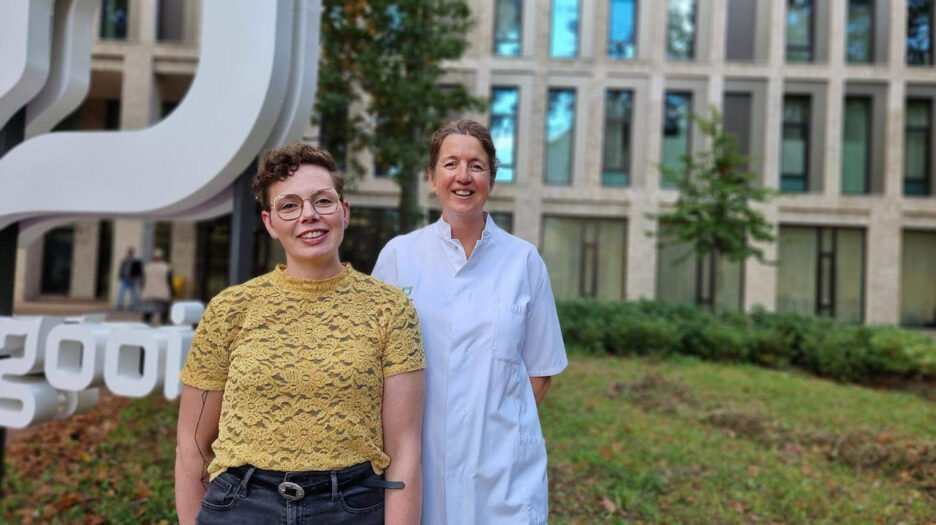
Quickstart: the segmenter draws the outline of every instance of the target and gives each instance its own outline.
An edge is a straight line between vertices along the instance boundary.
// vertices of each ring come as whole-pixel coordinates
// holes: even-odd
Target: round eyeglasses
[[[284,194],[277,196],[274,200],[272,207],[279,218],[285,221],[297,220],[303,213],[305,201],[308,200],[315,212],[319,215],[326,215],[334,213],[340,207],[341,197],[334,189],[321,189],[313,191],[308,199],[304,199],[298,195],[294,194]]]

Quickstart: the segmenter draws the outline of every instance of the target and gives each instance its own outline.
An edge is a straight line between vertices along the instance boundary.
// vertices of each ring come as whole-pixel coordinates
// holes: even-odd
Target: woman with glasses
[[[329,152],[299,142],[265,152],[253,185],[267,232],[283,245],[287,265],[216,295],[205,309],[181,375],[183,385],[177,433],[176,504],[180,523],[208,523],[418,523],[421,501],[420,450],[424,359],[417,316],[405,294],[341,263],[338,252],[351,213],[342,197],[343,181]]]
[[[546,450],[536,409],[554,376],[565,368],[567,361],[546,268],[534,246],[501,230],[483,209],[495,182],[497,163],[494,143],[488,130],[477,122],[463,120],[442,125],[431,137],[428,176],[442,211],[440,220],[418,231],[392,239],[381,252],[372,275],[406,290],[419,314],[426,354],[426,404],[423,438],[423,522],[434,524],[505,524],[546,523],[547,511]]]

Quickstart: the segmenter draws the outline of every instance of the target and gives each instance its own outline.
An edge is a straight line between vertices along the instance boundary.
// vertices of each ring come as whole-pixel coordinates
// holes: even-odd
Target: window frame
[[[494,7],[493,27],[492,36],[492,55],[501,58],[510,58],[523,56],[523,34],[524,10],[523,8],[524,0],[496,0]],[[519,13],[518,36],[517,44],[518,48],[518,53],[509,55],[497,52],[499,42],[497,28],[498,30],[498,22],[499,4],[503,2],[511,2],[516,5]]]
[[[574,87],[551,86],[547,88],[546,106],[546,117],[544,121],[544,151],[543,155],[544,163],[543,176],[542,180],[544,185],[553,186],[572,186],[574,177],[576,128],[578,96],[578,90]],[[570,135],[570,147],[568,163],[568,179],[563,182],[548,181],[548,173],[550,164],[548,159],[549,129],[550,99],[552,92],[571,92],[573,95],[573,108],[572,121]]]
[[[689,44],[688,57],[674,57],[671,53],[671,41],[669,37],[669,8],[671,0],[667,0],[667,11],[666,50],[665,57],[667,61],[695,61],[696,57],[698,33],[698,22],[699,0],[692,0],[692,12],[690,18],[692,22],[692,37]]]
[[[488,124],[488,129],[493,131],[495,118],[507,118],[507,114],[497,114],[493,112],[493,103],[496,91],[503,90],[501,91],[511,90],[516,92],[516,101],[515,110],[512,115],[514,133],[512,139],[512,156],[509,164],[505,163],[503,158],[498,155],[499,169],[506,167],[512,170],[513,175],[511,180],[499,180],[495,178],[495,182],[501,184],[516,184],[518,177],[516,167],[518,155],[518,135],[519,115],[521,100],[521,91],[519,85],[503,85],[495,84],[490,87],[491,101],[488,106],[489,115]]]
[[[603,127],[602,144],[602,157],[601,186],[614,187],[630,187],[632,180],[633,147],[632,149],[633,131],[635,90],[631,88],[610,88],[605,90],[605,97]],[[605,162],[605,153],[607,145],[609,125],[609,121],[616,123],[623,123],[626,131],[626,163],[623,170],[609,168]],[[627,119],[616,118],[612,120],[608,118],[608,101],[612,93],[619,94],[627,93],[630,106],[630,113]],[[624,176],[624,183],[608,183],[605,174],[607,173]]]
[[[934,115],[933,100],[927,97],[907,97],[905,104],[905,116],[908,114],[907,110],[912,103],[925,103],[927,112],[927,124],[925,127],[919,126],[913,126],[907,123],[906,116],[904,124],[904,147],[905,153],[904,158],[903,189],[903,195],[911,197],[926,197],[931,195],[932,189],[932,157],[933,119]],[[924,167],[924,172],[927,176],[922,180],[924,189],[923,193],[911,193],[907,191],[907,184],[914,179],[907,179],[906,164],[907,160],[906,151],[907,135],[909,131],[923,132],[925,137],[925,143],[927,146],[924,150],[925,154]]]
[[[845,131],[848,126],[847,111],[847,104],[849,100],[860,100],[867,103],[868,114],[867,125],[865,131],[866,137],[865,150],[864,154],[865,158],[866,168],[864,182],[864,191],[859,193],[846,193],[840,189],[841,195],[868,195],[872,193],[872,173],[874,168],[872,164],[873,157],[872,154],[874,139],[873,133],[874,125],[874,96],[869,94],[846,94],[843,100],[842,123],[843,127],[841,139],[842,146],[841,149],[844,156]],[[843,171],[840,175],[841,186],[844,187],[845,174]],[[844,170],[844,162],[841,162],[841,169]]]
[[[695,101],[695,93],[689,89],[676,89],[674,90],[664,90],[662,119],[661,124],[661,146],[660,150],[661,162],[662,167],[665,160],[663,153],[665,143],[666,131],[666,104],[668,96],[685,96],[688,100],[688,113],[686,125],[686,146],[685,155],[693,155],[693,138],[692,125],[693,109]],[[666,189],[673,189],[675,186],[666,183],[665,176],[662,170],[660,172],[660,187]],[[685,166],[684,174],[688,170],[688,166]]]
[[[581,35],[583,0],[574,0],[576,3],[576,14],[575,41],[575,52],[570,56],[558,56],[553,53],[553,39],[555,32],[555,24],[557,0],[552,0],[550,3],[548,54],[549,59],[571,60],[581,58]]]
[[[799,0],[787,0],[787,16],[784,22],[785,52],[785,62],[800,63],[811,63],[815,61],[816,8],[815,0],[806,0],[809,4],[810,13],[809,15],[808,48],[807,50],[808,58],[804,60],[790,60],[790,54],[791,48],[797,51],[802,51],[802,49],[795,49],[802,46],[792,46],[789,41],[789,18],[790,4]]]
[[[618,221],[623,222],[624,240],[622,244],[621,263],[621,285],[620,296],[621,300],[626,300],[628,267],[627,262],[628,238],[630,234],[629,227],[630,218],[617,216],[607,217],[590,215],[586,216],[567,215],[556,213],[542,213],[540,219],[539,252],[541,256],[545,245],[545,223],[548,218],[563,219],[573,219],[579,221],[579,283],[578,298],[592,298],[597,296],[598,286],[599,266],[601,259],[600,246],[598,242],[591,243],[587,242],[586,229],[588,225],[605,221]],[[592,283],[591,295],[585,295],[585,273],[586,249],[591,244],[595,245],[596,253],[593,259],[591,279]]]
[[[782,117],[781,126],[781,142],[780,191],[786,193],[808,193],[810,189],[809,178],[810,180],[811,146],[811,129],[813,112],[812,109],[812,96],[808,94],[795,93],[793,94],[784,94],[784,108],[788,99],[795,99],[806,102],[807,109],[806,113],[807,117],[805,121],[796,123],[788,121]],[[793,174],[785,172],[782,154],[784,137],[786,130],[794,127],[799,128],[804,138],[804,170],[802,175]],[[784,179],[802,179],[803,185],[803,190],[799,191],[784,189],[783,185]],[[785,114],[784,110],[781,114]]]
[[[905,43],[905,61],[906,65],[914,67],[926,67],[934,65],[933,47],[934,37],[936,37],[936,28],[934,28],[934,21],[936,21],[936,16],[934,16],[934,10],[936,10],[936,2],[933,0],[925,0],[929,5],[928,21],[929,25],[929,47],[926,51],[926,60],[921,62],[910,62],[910,54],[909,38],[911,18],[907,15],[907,39]],[[909,0],[907,7],[909,7]]]
[[[623,60],[621,61],[636,60],[638,56],[639,28],[640,4],[640,0],[630,0],[633,4],[633,12],[634,26],[631,44],[634,50],[633,57],[629,58],[622,56],[612,56],[611,49],[613,45],[626,45],[628,41],[613,41],[611,37],[612,27],[614,20],[612,15],[614,0],[608,0],[609,13],[608,18],[607,57],[612,60]]]
[[[877,7],[876,0],[860,0],[866,2],[869,8],[869,29],[868,56],[867,60],[862,61],[858,60],[852,60],[849,55],[849,44],[851,40],[851,35],[849,31],[849,25],[852,3],[857,0],[848,0],[846,7],[846,23],[845,30],[846,34],[845,43],[845,61],[849,64],[873,64],[876,60],[875,54],[877,23],[875,13]]]

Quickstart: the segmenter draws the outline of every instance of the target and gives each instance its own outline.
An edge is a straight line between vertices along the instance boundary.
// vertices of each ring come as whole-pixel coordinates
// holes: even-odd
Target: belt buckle
[[[304,490],[301,486],[293,482],[287,481],[278,484],[278,493],[285,499],[291,501],[297,501],[303,499],[305,495]]]

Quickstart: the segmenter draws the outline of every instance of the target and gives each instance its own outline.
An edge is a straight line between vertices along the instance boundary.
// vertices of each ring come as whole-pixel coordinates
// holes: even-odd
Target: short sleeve
[[[521,355],[526,366],[528,375],[532,377],[543,377],[555,375],[565,369],[568,363],[555,303],[545,265],[537,255],[530,273],[533,291],[531,303],[527,311],[526,333],[524,339]]]
[[[398,298],[390,308],[389,322],[386,326],[385,331],[382,363],[384,377],[422,369],[426,366],[421,334],[416,310],[408,299],[400,293]]]
[[[396,258],[392,239],[380,252],[376,263],[371,273],[371,276],[385,283],[393,286],[397,286],[397,275]]]
[[[219,294],[210,302],[198,324],[190,349],[179,379],[185,384],[201,390],[219,391],[224,390],[227,378],[231,345],[239,331],[241,314],[231,311],[231,303],[224,294]]]

